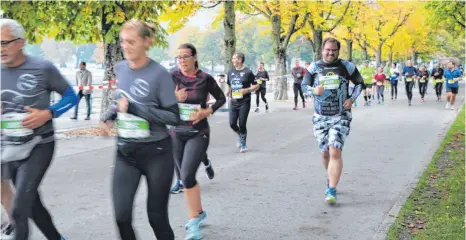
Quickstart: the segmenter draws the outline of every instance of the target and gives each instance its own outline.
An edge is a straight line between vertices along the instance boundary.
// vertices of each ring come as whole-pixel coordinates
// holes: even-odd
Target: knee
[[[326,161],[329,161],[330,159],[330,155],[328,151],[324,151],[326,152],[322,152],[322,159]]]
[[[336,147],[331,146],[329,150],[329,153],[330,159],[339,160],[341,156],[341,150],[338,148],[334,148]]]
[[[128,223],[131,223],[132,219],[132,207],[126,208],[128,207],[119,207],[115,208],[115,220],[118,226],[124,225]]]
[[[196,171],[193,172],[195,173],[181,173],[181,178],[183,185],[184,188],[188,189],[192,188],[197,185],[197,181],[195,177]]]
[[[238,129],[238,127],[236,123],[230,123],[230,128],[235,131],[239,130]]]

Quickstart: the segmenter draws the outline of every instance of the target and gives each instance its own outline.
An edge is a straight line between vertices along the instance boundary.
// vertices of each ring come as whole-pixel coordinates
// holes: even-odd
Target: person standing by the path
[[[304,92],[310,92],[314,97],[314,103],[315,111],[312,118],[314,134],[321,150],[323,163],[327,171],[328,184],[326,190],[326,196],[325,201],[329,203],[336,203],[336,188],[342,173],[342,151],[345,140],[350,131],[350,124],[352,120],[351,108],[352,104],[362,91],[363,79],[355,65],[352,63],[338,58],[340,49],[340,42],[334,38],[327,38],[323,41],[322,48],[322,59],[315,62],[308,68],[302,83],[302,88]],[[349,85],[349,80],[355,84],[353,92],[349,95],[348,89]]]
[[[86,68],[86,62],[81,62],[79,67],[80,69],[76,74],[76,86],[78,87],[82,87],[84,88],[92,86],[92,73],[88,70]],[[80,89],[78,95],[79,100],[75,107],[74,116],[70,119],[72,119],[76,120],[78,117],[79,101],[83,98],[81,97],[85,97],[87,106],[87,116],[84,120],[90,120],[91,110],[91,98],[92,90],[90,89]]]

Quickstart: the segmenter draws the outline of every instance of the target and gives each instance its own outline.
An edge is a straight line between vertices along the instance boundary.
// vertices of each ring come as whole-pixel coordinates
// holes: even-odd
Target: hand
[[[202,120],[206,118],[210,115],[212,114],[213,110],[210,108],[206,108],[208,109],[200,109],[196,112],[191,113],[190,118],[191,121],[193,121],[193,124],[197,124],[198,123]]]
[[[101,122],[100,125],[101,129],[100,127],[100,132],[102,136],[109,136],[109,132],[113,124],[113,121],[108,121],[106,122]]]
[[[129,105],[127,98],[125,96],[121,96],[121,97],[118,101],[118,106],[119,112],[126,113],[128,109],[128,105]]]
[[[351,99],[347,99],[347,101],[346,99],[343,105],[343,107],[346,111],[347,110],[351,109],[353,102]]]
[[[314,95],[315,95],[319,96],[323,94],[324,90],[323,84],[320,85],[314,88]]]
[[[25,110],[29,112],[30,114],[25,117],[22,122],[21,125],[26,128],[30,129],[34,129],[39,127],[43,125],[48,121],[52,119],[53,117],[51,113],[48,109],[46,110],[37,109],[35,108],[25,107]]]
[[[175,91],[175,95],[178,101],[179,102],[183,102],[185,101],[187,97],[186,90],[185,88],[181,89],[178,88],[178,86],[177,84]]]
[[[246,94],[250,93],[249,89],[247,88],[242,88],[239,90],[242,95],[246,95]]]

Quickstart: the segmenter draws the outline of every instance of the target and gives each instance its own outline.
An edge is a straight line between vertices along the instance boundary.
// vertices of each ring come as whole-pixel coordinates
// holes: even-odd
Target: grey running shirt
[[[70,85],[52,63],[48,61],[29,56],[26,56],[25,62],[18,67],[8,68],[2,64],[1,71],[1,94],[2,114],[15,113],[24,113],[25,106],[41,109],[47,109],[50,105],[50,96],[51,92],[56,92],[63,95]],[[54,131],[52,119],[40,127],[34,129],[34,135],[40,135]],[[40,143],[50,142],[54,140],[53,136],[43,139]]]
[[[115,65],[115,71],[119,86],[117,93],[123,95],[127,98],[129,103],[128,112],[133,115],[144,119],[149,122],[150,136],[146,138],[130,139],[126,139],[132,142],[151,142],[161,140],[169,136],[167,125],[177,125],[179,121],[179,116],[177,104],[178,103],[174,93],[175,87],[172,77],[163,66],[151,59],[148,65],[143,68],[135,70],[131,69],[127,60],[119,62]]]

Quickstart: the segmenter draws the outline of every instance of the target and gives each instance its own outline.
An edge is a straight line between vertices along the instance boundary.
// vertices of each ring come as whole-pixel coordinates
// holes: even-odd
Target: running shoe
[[[212,166],[211,161],[212,160],[208,159],[207,158],[208,164],[209,165],[205,166],[205,170],[207,178],[211,180],[212,179],[213,179],[215,174]]]
[[[257,108],[253,111],[257,113],[259,112],[259,108]]]
[[[15,228],[13,224],[9,224],[4,228],[2,229],[0,237],[1,240],[6,240],[15,239]]]
[[[335,188],[328,188],[326,192],[326,196],[325,201],[326,202],[330,204],[335,204],[337,200],[337,198]]]
[[[183,188],[184,188],[181,182],[182,181],[177,180],[175,184],[172,186],[171,190],[170,190],[172,194],[177,194],[183,192]]]
[[[201,211],[203,212],[199,213],[199,217],[198,215],[199,221],[199,225],[204,224],[206,222],[206,218],[207,216],[205,211]]]
[[[200,230],[200,219],[198,218],[193,218],[192,220],[191,218],[185,226],[186,234],[185,240],[199,240],[203,238],[203,237]]]

